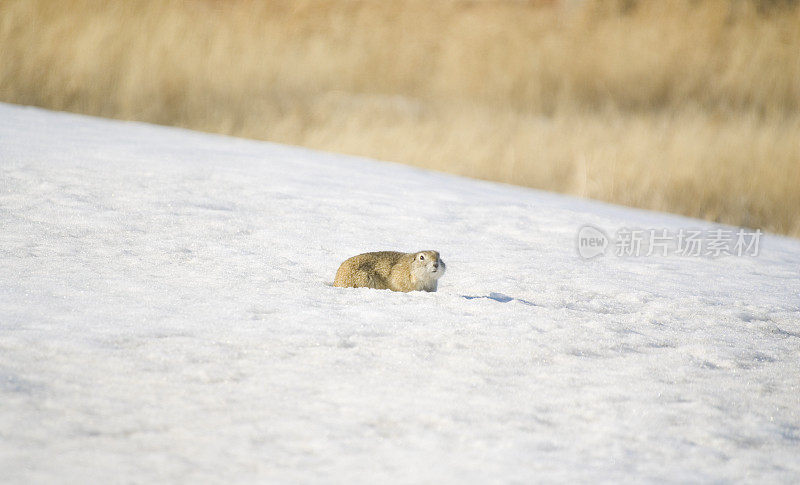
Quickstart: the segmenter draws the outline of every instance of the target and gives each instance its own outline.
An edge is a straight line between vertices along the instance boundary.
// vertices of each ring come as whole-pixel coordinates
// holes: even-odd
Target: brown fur
[[[439,256],[438,251],[422,251],[415,253],[406,253],[390,251],[382,251],[361,254],[348,259],[341,264],[336,274],[333,286],[340,287],[363,287],[404,292],[424,290],[430,292],[436,291],[438,279],[444,273],[446,266]]]

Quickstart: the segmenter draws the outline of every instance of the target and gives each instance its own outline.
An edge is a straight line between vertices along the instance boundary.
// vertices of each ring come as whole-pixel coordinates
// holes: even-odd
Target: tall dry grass
[[[513,183],[800,236],[800,8],[794,2],[734,0],[620,1],[407,1],[398,2],[313,0],[284,1],[4,0],[0,3],[0,100],[117,118],[140,120],[394,160],[470,176]]]

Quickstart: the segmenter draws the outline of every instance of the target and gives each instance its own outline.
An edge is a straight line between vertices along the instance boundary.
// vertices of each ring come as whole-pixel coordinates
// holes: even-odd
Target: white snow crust
[[[713,258],[669,256],[580,258],[575,235],[587,223],[612,233],[618,228],[718,228],[706,222],[435,173],[395,164],[149,125],[105,120],[0,103],[0,483],[263,483],[800,482],[800,241],[765,234],[758,256]],[[330,287],[339,262],[365,251],[438,249],[448,268],[435,294]]]

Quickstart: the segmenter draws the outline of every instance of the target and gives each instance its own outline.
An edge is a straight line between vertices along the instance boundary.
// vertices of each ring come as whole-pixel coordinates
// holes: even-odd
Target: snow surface
[[[0,483],[294,482],[423,483],[596,482],[800,482],[800,241],[765,235],[758,257],[601,257],[585,261],[576,252],[576,231],[587,222],[612,233],[617,227],[710,228],[709,223],[419,170],[411,167],[149,125],[112,121],[0,104]],[[436,293],[404,293],[330,287],[339,262],[362,251],[439,249],[449,268]]]

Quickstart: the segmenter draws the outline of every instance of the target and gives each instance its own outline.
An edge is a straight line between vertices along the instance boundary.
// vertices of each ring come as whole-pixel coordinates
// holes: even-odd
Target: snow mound
[[[707,481],[799,482],[800,474],[800,242],[772,235],[762,235],[757,256],[688,257],[675,254],[625,257],[609,253],[585,260],[576,249],[577,234],[587,223],[610,238],[621,228],[717,230],[704,222],[435,173],[404,166],[149,125],[112,121],[0,104],[0,479],[3,483],[212,482],[485,482]],[[449,267],[435,294],[330,287],[340,261],[364,251],[438,249]]]

